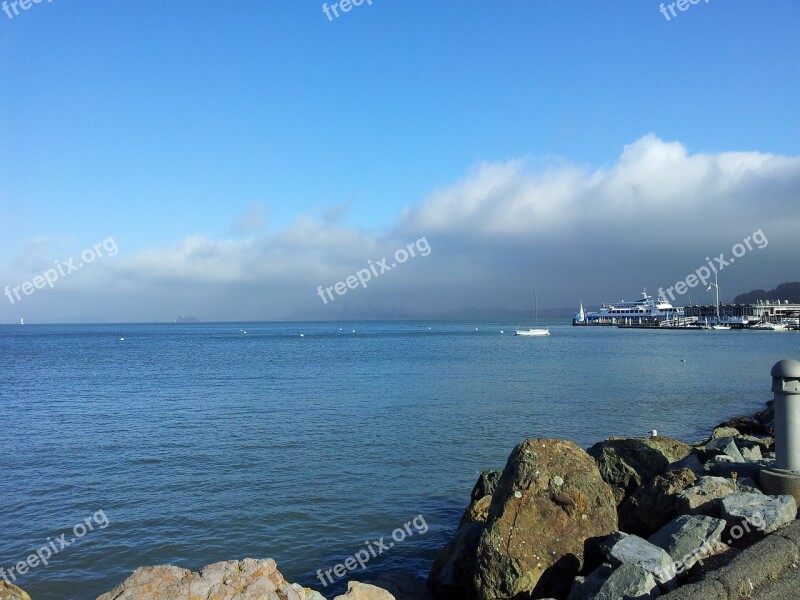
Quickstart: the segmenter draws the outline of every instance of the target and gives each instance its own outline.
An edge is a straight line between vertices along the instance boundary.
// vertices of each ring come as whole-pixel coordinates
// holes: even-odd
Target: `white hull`
[[[550,335],[549,329],[533,329],[519,330],[514,331],[516,336],[541,337]]]
[[[761,323],[750,327],[751,330],[780,331],[785,331],[787,326],[783,324],[765,323]]]
[[[731,328],[730,326],[724,325],[711,325],[712,329],[717,330],[730,330]]]

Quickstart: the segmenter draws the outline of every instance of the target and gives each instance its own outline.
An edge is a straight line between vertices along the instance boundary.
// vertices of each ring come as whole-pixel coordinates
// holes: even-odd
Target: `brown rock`
[[[618,509],[620,530],[647,538],[680,514],[682,505],[679,494],[697,481],[697,476],[689,468],[676,471],[669,471],[662,475],[658,475],[649,482],[639,487]]]
[[[459,523],[459,527],[472,523],[479,522],[485,522],[488,516],[488,511],[492,500],[492,496],[485,496],[471,503],[467,508]]]
[[[14,585],[3,579],[0,579],[0,600],[31,600],[29,595],[21,589]]]
[[[437,598],[457,600],[471,600],[475,598],[474,579],[478,545],[484,526],[484,522],[477,522],[460,527],[453,540],[449,543],[438,553],[428,578],[428,585],[435,594]]]
[[[487,470],[481,473],[471,493],[471,502],[465,511],[460,521],[459,526],[463,526],[470,523],[486,521],[489,506],[491,502],[491,497],[495,490],[501,474],[500,470]]]
[[[206,566],[197,573],[174,566],[141,567],[120,585],[110,592],[99,596],[97,600],[173,600],[177,598],[190,598],[194,600],[307,600],[307,594],[301,586],[286,582],[272,559],[246,559],[239,561],[221,562]]]
[[[661,436],[650,438],[610,438],[591,447],[588,452],[596,461],[603,479],[611,486],[618,506],[643,483],[664,472],[670,464],[683,459],[690,454],[691,447],[681,441]]]
[[[348,582],[348,593],[338,596],[333,600],[395,600],[395,597],[387,591],[373,585],[365,584],[354,581]]]
[[[494,494],[486,524],[479,541],[475,580],[476,591],[480,600],[493,600],[531,593],[536,597],[552,596],[565,597],[575,576],[584,564],[584,551],[617,528],[617,517],[613,493],[601,477],[596,464],[588,454],[572,442],[548,439],[530,439],[517,446],[510,456]]]
[[[502,471],[498,470],[486,470],[481,473],[471,493],[471,499],[473,502],[487,496],[491,496],[493,495],[499,481]]]

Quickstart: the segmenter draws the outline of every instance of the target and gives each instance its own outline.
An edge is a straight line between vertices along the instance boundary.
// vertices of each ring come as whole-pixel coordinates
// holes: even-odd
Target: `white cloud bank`
[[[635,297],[640,289],[671,285],[704,263],[704,257],[730,251],[732,245],[760,228],[769,239],[769,248],[752,252],[725,272],[723,294],[770,287],[786,280],[800,280],[800,158],[752,152],[689,153],[683,145],[648,135],[626,147],[615,164],[595,170],[559,159],[546,165],[525,159],[474,165],[458,183],[436,191],[418,205],[408,207],[388,231],[372,231],[343,226],[329,215],[320,220],[301,216],[281,232],[243,239],[212,239],[201,234],[132,256],[121,255],[71,279],[60,289],[39,291],[24,301],[44,321],[92,314],[108,320],[170,320],[182,312],[207,320],[280,318],[298,312],[333,317],[341,310],[382,310],[431,311],[467,307],[526,307],[533,281],[538,282],[543,307]],[[375,281],[369,288],[355,290],[325,306],[316,295],[317,285],[327,286],[425,235],[433,248],[430,256],[412,261]],[[255,205],[235,222],[237,234],[260,229],[263,210]],[[0,307],[1,320],[16,321],[19,307]],[[698,289],[694,301],[708,301]]]

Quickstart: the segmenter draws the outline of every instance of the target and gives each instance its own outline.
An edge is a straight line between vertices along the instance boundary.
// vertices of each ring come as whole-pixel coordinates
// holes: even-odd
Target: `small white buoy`
[[[651,432],[650,437],[653,438],[657,437],[658,435],[658,434],[657,430],[653,429]]]
[[[431,330],[431,327],[428,327],[428,330]]]
[[[244,334],[247,334],[247,331],[243,331]]]
[[[356,330],[354,329],[353,328],[352,333],[356,333]]]
[[[476,326],[475,331],[479,331],[479,330]]]
[[[126,338],[122,337],[121,336],[120,341],[125,341],[125,339]]]
[[[301,338],[305,336],[304,335],[302,332],[300,335]]]
[[[339,331],[343,331],[343,327],[342,329],[340,326]]]
[[[501,330],[500,333],[503,334],[504,334],[504,330]]]

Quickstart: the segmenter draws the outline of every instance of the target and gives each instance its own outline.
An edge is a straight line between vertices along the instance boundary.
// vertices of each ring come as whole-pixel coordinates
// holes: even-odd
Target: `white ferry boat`
[[[684,309],[680,307],[674,307],[668,302],[661,298],[654,300],[644,289],[642,293],[642,299],[632,302],[622,301],[618,303],[602,304],[601,309],[592,313],[582,311],[574,316],[573,324],[578,325],[650,324],[654,326],[658,326],[663,323],[676,322],[684,317]]]

